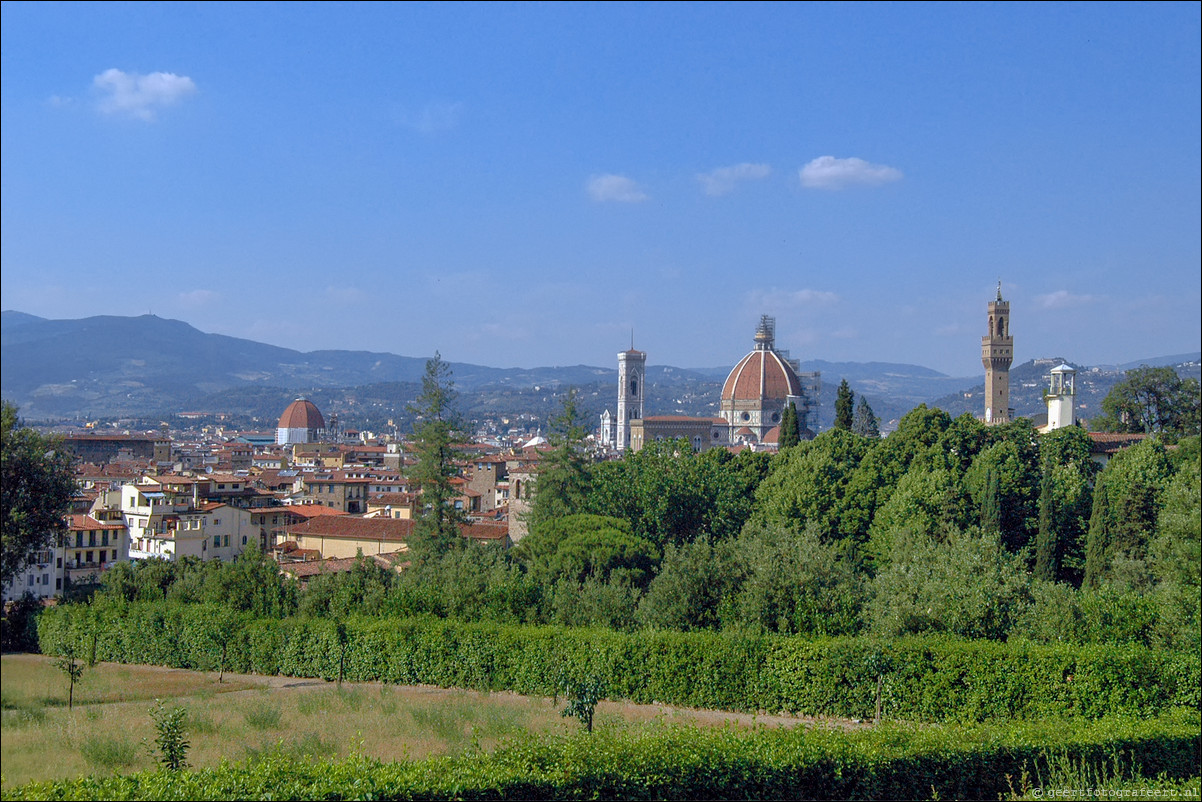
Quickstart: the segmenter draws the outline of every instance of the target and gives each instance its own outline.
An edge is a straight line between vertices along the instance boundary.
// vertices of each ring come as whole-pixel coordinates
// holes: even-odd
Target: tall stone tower
[[[617,405],[616,450],[623,451],[630,445],[630,421],[643,418],[644,381],[645,377],[646,353],[633,349],[633,343],[630,349],[618,354],[618,396]]]
[[[1013,340],[1009,328],[1010,319],[1009,303],[1003,300],[999,280],[996,299],[988,304],[988,335],[982,338],[982,360],[985,370],[985,424],[1003,424],[1011,421],[1011,412],[1009,405],[1009,378],[1008,373],[1013,357]]]
[[[1048,416],[1046,432],[1075,425],[1075,370],[1067,364],[1061,364],[1050,371],[1050,386],[1046,393]]]

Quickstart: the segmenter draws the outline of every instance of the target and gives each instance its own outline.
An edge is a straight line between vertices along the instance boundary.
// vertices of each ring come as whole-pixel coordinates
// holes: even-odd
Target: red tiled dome
[[[800,381],[792,366],[773,350],[765,348],[757,348],[742,359],[730,373],[723,387],[721,398],[725,401],[757,401],[761,399],[784,399],[788,397],[801,395]]]
[[[298,398],[287,407],[281,416],[278,425],[278,429],[302,429],[317,430],[324,429],[326,425],[322,414],[313,403],[304,398]]]

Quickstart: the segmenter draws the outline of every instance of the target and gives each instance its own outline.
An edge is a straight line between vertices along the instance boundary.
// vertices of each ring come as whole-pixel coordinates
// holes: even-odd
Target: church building
[[[799,363],[775,347],[775,319],[764,314],[755,333],[753,350],[737,363],[726,379],[720,396],[718,417],[696,417],[677,415],[644,416],[644,386],[646,371],[646,353],[632,348],[619,354],[618,414],[615,421],[607,409],[601,416],[601,442],[618,451],[639,450],[648,443],[658,440],[687,439],[698,452],[712,448],[739,445],[768,449],[775,448],[780,424],[786,408],[791,402],[796,406],[802,439],[809,439],[815,436],[809,423],[817,405],[820,391],[820,373],[800,373]]]
[[[325,435],[326,423],[322,414],[315,405],[303,396],[293,401],[282,414],[278,423],[276,441],[277,445],[292,445],[318,442]]]

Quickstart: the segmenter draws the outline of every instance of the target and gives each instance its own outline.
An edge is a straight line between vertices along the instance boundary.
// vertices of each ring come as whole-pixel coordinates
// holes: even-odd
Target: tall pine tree
[[[854,394],[845,378],[838,387],[835,405],[835,413],[834,428],[850,431],[853,425],[854,401]]]
[[[563,397],[561,411],[549,421],[549,437],[553,449],[543,461],[539,471],[529,523],[532,530],[543,523],[583,512],[590,486],[589,461],[584,445],[587,428],[579,410],[577,389],[571,386]]]
[[[419,493],[419,509],[410,548],[419,563],[428,562],[461,545],[463,539],[459,527],[467,521],[464,512],[454,506],[456,491],[452,481],[457,473],[452,445],[459,433],[455,404],[457,397],[449,366],[436,351],[434,358],[427,361],[421,392],[408,411],[415,416],[413,444],[417,462],[410,475]]]
[[[879,439],[880,435],[879,428],[879,421],[864,396],[861,395],[855,410],[855,417],[852,429],[853,433],[872,439]]]

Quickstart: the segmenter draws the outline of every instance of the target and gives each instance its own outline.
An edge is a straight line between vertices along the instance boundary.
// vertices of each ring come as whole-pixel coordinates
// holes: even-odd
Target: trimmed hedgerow
[[[1021,642],[967,641],[944,637],[917,637],[883,641],[855,638],[817,640],[724,633],[636,632],[465,623],[435,618],[351,618],[344,622],[345,640],[340,639],[336,621],[298,617],[272,621],[225,614],[215,606],[145,603],[90,617],[85,608],[65,606],[48,610],[39,618],[39,646],[48,655],[89,647],[96,627],[97,659],[215,671],[223,651],[226,671],[336,679],[341,661],[344,680],[461,687],[548,696],[558,692],[567,678],[595,677],[605,682],[610,698],[739,711],[766,710],[848,718],[873,717],[879,680],[885,718],[937,722],[1127,715],[1145,718],[1178,706],[1198,710],[1202,670],[1199,655],[1156,651],[1136,645],[1046,645]]]
[[[189,772],[154,771],[130,775],[31,784],[5,792],[8,799],[143,799],[166,800],[239,799],[712,799],[914,799],[925,798],[992,799],[1038,786],[1055,762],[1090,767],[1121,766],[1125,778],[1187,779],[1199,775],[1199,718],[1195,713],[1180,711],[1155,720],[1106,719],[1095,722],[1055,721],[933,727],[888,726],[857,732],[812,729],[737,731],[733,729],[669,728],[516,739],[490,753],[386,764],[360,757],[325,763],[296,762],[280,755],[257,761]]]

